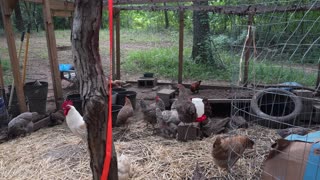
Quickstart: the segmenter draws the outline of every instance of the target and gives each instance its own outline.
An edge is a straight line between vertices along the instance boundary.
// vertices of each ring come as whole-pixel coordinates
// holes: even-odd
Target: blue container
[[[74,69],[73,65],[71,64],[59,64],[59,71],[62,72],[66,72]]]
[[[1,96],[0,98],[0,127],[5,126],[7,126],[8,122],[9,122],[7,109],[6,108],[4,100]]]

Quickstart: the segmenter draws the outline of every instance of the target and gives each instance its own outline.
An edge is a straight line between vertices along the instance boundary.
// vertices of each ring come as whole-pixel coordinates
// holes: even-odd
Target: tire
[[[302,109],[302,101],[300,97],[286,90],[277,88],[269,88],[262,91],[260,91],[254,95],[251,101],[251,105],[250,106],[253,114],[262,119],[262,121],[270,121],[270,126],[277,124],[285,123],[289,123],[296,118],[296,116],[300,114]],[[287,115],[283,116],[274,116],[264,113],[260,108],[258,104],[258,102],[266,93],[271,93],[278,94],[290,97],[290,98],[293,102],[295,106],[293,111]]]

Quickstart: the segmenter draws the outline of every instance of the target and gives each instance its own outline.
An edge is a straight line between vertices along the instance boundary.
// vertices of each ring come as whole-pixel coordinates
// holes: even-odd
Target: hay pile
[[[132,179],[186,179],[191,177],[197,162],[198,162],[206,177],[218,177],[236,179],[259,179],[261,172],[261,165],[273,141],[278,138],[274,130],[269,130],[259,126],[253,126],[245,130],[236,130],[230,134],[245,134],[252,138],[256,143],[255,149],[251,151],[247,151],[244,158],[240,159],[233,168],[232,175],[226,173],[217,168],[212,161],[211,152],[211,148],[215,137],[207,138],[201,141],[185,142],[180,142],[152,135],[152,131],[145,128],[145,124],[139,120],[135,123],[130,124],[129,129],[115,128],[114,133],[116,149],[119,155],[122,153],[126,155],[131,159],[132,165]],[[79,144],[80,139],[72,135],[65,124],[51,128],[42,129],[28,136],[0,144],[0,179],[87,179],[91,179],[91,173],[89,163],[89,156],[83,144]]]

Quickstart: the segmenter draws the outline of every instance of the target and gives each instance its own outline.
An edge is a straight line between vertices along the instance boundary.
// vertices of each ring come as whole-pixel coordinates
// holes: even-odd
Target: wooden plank
[[[249,70],[250,51],[250,49],[252,42],[252,30],[253,16],[254,15],[250,14],[248,16],[248,38],[246,42],[245,43],[245,58],[244,69],[244,73],[243,82],[242,82],[244,87],[247,87],[248,82]]]
[[[115,5],[118,4],[146,4],[163,3],[180,2],[185,2],[202,1],[209,1],[207,0],[113,0],[113,1]]]
[[[207,11],[219,14],[228,14],[237,15],[241,16],[249,14],[260,14],[269,13],[290,12],[311,11],[315,11],[320,10],[320,2],[316,2],[318,3],[302,4],[294,4],[286,6],[270,5],[256,4],[258,5],[249,5],[227,6],[161,6],[157,5],[131,6],[126,6],[116,5],[113,7],[118,8],[121,10],[138,10],[159,11],[169,10],[173,11],[182,10],[186,10]]]
[[[63,99],[60,74],[58,67],[59,65],[57,55],[56,41],[54,31],[54,26],[52,20],[51,12],[50,7],[49,0],[44,0],[43,3],[43,8],[44,22],[46,33],[47,44],[49,59],[51,71],[53,87],[55,99],[56,107],[56,108],[60,110]]]
[[[65,1],[49,0],[48,2],[50,5],[50,9],[53,10],[57,10],[70,11],[74,11],[74,3],[72,2]],[[45,0],[44,1],[45,3]]]
[[[320,62],[318,65],[318,73],[316,85],[316,89],[319,89],[320,87],[319,88],[320,84]]]
[[[2,7],[2,12],[3,14],[11,16],[12,12],[13,11],[15,6],[16,6],[17,2],[17,0],[0,0],[2,1],[1,5],[3,8]]]
[[[5,84],[4,86],[3,72],[1,60],[0,58],[0,96],[3,96],[2,92],[2,88],[3,90],[4,88]]]
[[[183,46],[184,30],[184,11],[179,11],[179,59],[178,76],[178,83],[180,84],[182,83],[183,67]]]
[[[65,11],[57,10],[53,10],[52,12],[52,16],[57,17],[72,17],[73,13],[73,11]]]
[[[22,0],[22,1],[34,3],[38,4],[42,4],[43,2],[43,0]]]
[[[113,41],[112,47],[113,45],[112,50],[112,68],[110,73],[112,73],[112,77],[114,81],[116,77],[115,74],[115,59],[116,57],[115,50],[116,52],[115,47],[116,46],[115,39],[115,25],[114,20],[115,16],[115,12],[113,10],[113,22],[112,26],[113,24],[112,33],[112,43]]]
[[[245,5],[223,6],[188,6],[182,5],[176,6],[148,5],[124,6],[124,4],[148,4],[176,2],[193,2],[190,0],[115,0],[114,2],[115,8],[119,8],[121,10],[137,10],[160,11],[169,10],[173,11],[182,10],[192,10],[208,11],[221,14],[245,15],[250,14],[276,13],[279,12],[290,12],[309,11],[307,10],[313,11],[320,10],[320,2],[306,4],[294,3],[295,4],[281,6],[277,5],[266,5],[262,4],[250,5]],[[74,11],[74,3],[62,0],[50,0],[51,5],[51,9],[56,10],[63,10]],[[23,0],[27,2],[42,3],[42,0]],[[107,11],[107,4],[105,0],[103,9]],[[193,0],[196,1],[205,1],[203,0]]]
[[[231,102],[238,103],[250,103],[251,101],[251,99],[208,99],[208,102],[211,103],[233,103]]]
[[[7,40],[8,47],[11,64],[14,79],[17,96],[19,105],[20,112],[22,113],[27,111],[27,107],[26,105],[24,93],[20,73],[19,61],[17,57],[17,55],[15,41],[13,29],[10,18],[10,15],[3,13],[2,14],[3,23]],[[9,7],[5,5],[4,6],[5,0],[1,0],[0,3],[2,12],[5,12],[10,10],[4,8],[8,8]]]
[[[119,81],[121,79],[121,75],[120,68],[121,70],[120,59],[120,10],[116,9],[115,19],[116,21],[116,77]]]

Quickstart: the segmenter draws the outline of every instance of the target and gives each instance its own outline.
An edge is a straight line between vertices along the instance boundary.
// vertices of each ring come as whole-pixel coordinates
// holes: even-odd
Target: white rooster
[[[85,142],[87,142],[87,132],[86,125],[81,115],[75,108],[71,100],[66,100],[62,105],[62,109],[64,110],[64,114],[66,117],[66,122],[71,131],[77,136],[81,138]]]

